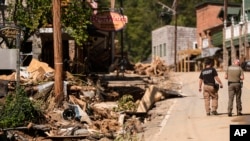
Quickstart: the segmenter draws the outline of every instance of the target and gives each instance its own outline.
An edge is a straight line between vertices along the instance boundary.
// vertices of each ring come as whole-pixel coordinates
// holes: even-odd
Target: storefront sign
[[[3,35],[5,36],[3,37],[10,38],[16,38],[18,34],[19,36],[20,32],[20,29],[13,27],[4,27],[6,28],[1,28],[0,30],[0,34]]]
[[[103,12],[96,14],[91,17],[91,20],[94,26],[99,29],[105,31],[116,31],[120,30],[124,28],[127,22],[127,16],[125,16],[115,12]]]

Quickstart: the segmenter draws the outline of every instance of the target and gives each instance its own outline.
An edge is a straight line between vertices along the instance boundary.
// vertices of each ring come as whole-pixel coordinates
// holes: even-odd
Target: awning
[[[221,48],[217,47],[210,47],[202,49],[201,57],[203,58],[207,57],[211,57],[215,55],[215,53],[219,50],[221,50]]]
[[[241,7],[239,6],[240,7],[236,7],[228,6],[227,9],[227,18],[230,22],[230,18],[232,17],[236,17],[240,15],[240,13]],[[218,18],[223,19],[224,17],[224,8],[221,8],[220,12],[218,14]]]
[[[201,54],[201,49],[185,49],[187,50],[182,50],[178,51],[178,55],[197,55]]]
[[[222,49],[218,47],[209,47],[207,48],[203,48],[201,53],[202,54],[198,56],[193,60],[205,59],[203,58],[213,57],[216,53],[218,51]]]

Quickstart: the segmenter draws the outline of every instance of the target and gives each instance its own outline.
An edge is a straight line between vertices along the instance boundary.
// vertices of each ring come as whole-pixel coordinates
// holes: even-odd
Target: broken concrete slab
[[[161,91],[157,90],[159,89],[153,85],[150,85],[150,87],[146,89],[145,93],[141,100],[140,101],[139,106],[138,104],[137,112],[141,113],[146,112],[150,109],[153,104],[158,101],[161,100],[163,95]]]

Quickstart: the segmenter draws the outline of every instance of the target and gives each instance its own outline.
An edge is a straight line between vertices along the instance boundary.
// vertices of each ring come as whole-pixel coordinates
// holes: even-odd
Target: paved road
[[[245,79],[244,83],[242,99],[243,105],[243,116],[236,116],[235,104],[234,103],[233,116],[228,118],[227,112],[228,92],[227,80],[224,79],[224,72],[219,72],[219,76],[224,84],[224,88],[219,90],[219,101],[218,116],[206,116],[203,97],[202,93],[198,93],[198,78],[199,72],[191,72],[189,73],[178,73],[174,74],[183,84],[182,92],[185,97],[171,99],[172,106],[166,109],[164,117],[158,124],[154,131],[151,131],[152,134],[145,136],[145,140],[148,141],[154,140],[157,141],[229,141],[229,128],[231,124],[250,124],[250,73],[245,71]]]

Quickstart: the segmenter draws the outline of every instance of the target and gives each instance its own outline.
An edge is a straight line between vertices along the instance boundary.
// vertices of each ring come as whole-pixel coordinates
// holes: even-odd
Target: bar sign
[[[230,125],[230,141],[249,141],[250,135],[250,125]]]

